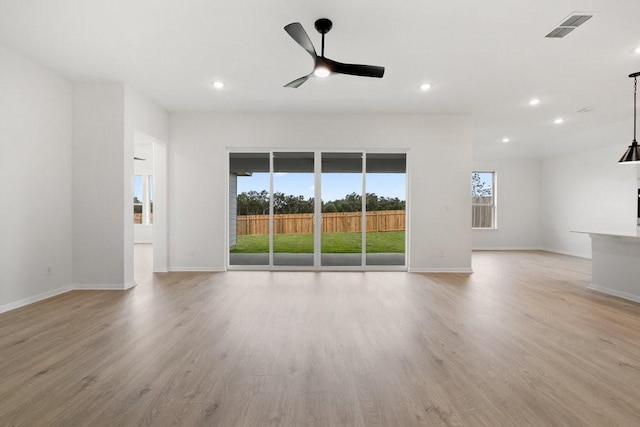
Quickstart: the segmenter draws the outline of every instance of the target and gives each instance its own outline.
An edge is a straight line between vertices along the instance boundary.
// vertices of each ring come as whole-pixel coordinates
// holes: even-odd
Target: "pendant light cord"
[[[636,132],[637,112],[636,114],[637,106],[637,77],[634,77],[634,137],[633,142],[636,142]]]

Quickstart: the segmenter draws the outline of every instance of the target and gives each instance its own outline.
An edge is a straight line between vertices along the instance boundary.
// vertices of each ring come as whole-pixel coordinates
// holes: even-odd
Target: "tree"
[[[302,195],[297,196],[289,195],[279,192],[274,192],[274,212],[277,213],[289,214],[296,213],[312,213],[314,208],[314,198],[305,199]]]
[[[269,213],[269,194],[265,189],[259,192],[255,191],[244,192],[237,195],[237,215],[264,215]],[[281,192],[274,192],[273,197],[274,213],[281,214],[313,213],[314,209],[314,198],[305,199],[302,195],[297,196],[291,195],[287,195]],[[322,203],[322,212],[362,212],[362,196],[354,192],[344,196],[344,198]],[[398,198],[390,198],[376,195],[375,193],[366,193],[367,211],[395,210],[405,210],[405,201]]]
[[[134,214],[142,214],[142,203],[136,195],[135,194],[133,198],[134,210]]]
[[[323,203],[322,212],[360,212],[362,209],[362,197],[354,192],[346,195],[343,199],[325,202]],[[366,207],[367,211],[398,210],[405,210],[405,201],[401,200],[397,197],[391,198],[376,195],[375,193],[366,193]]]
[[[237,197],[237,215],[252,215],[269,214],[269,193],[265,190],[258,192],[252,189],[252,191],[240,193]]]
[[[396,210],[405,210],[405,202],[396,197],[394,198],[390,198],[382,196],[378,196],[374,193],[367,193],[367,211],[373,211]]]
[[[258,192],[253,190],[248,192],[243,192],[237,195],[237,215],[265,215],[269,213],[269,193],[265,190]],[[273,193],[273,204],[275,213],[289,214],[294,213],[312,213],[314,208],[314,198],[305,199],[301,194],[300,196],[286,195],[280,192]]]
[[[491,186],[482,180],[479,173],[472,173],[472,197],[477,198],[484,197],[488,197],[492,196],[492,190]]]

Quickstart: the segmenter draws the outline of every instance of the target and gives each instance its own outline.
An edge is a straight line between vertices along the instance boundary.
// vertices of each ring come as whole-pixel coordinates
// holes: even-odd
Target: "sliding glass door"
[[[363,178],[362,169],[363,157],[362,153],[322,153],[321,185],[322,201],[321,261],[321,266],[361,266],[363,241],[362,227],[363,213]]]
[[[274,152],[273,160],[273,264],[277,266],[314,266],[314,189],[315,185],[314,170],[314,152]]]
[[[406,230],[406,153],[367,153],[366,158],[366,253],[366,266],[405,266]]]
[[[230,168],[229,179],[229,265],[270,266],[270,225],[269,220],[270,198],[270,160],[269,153],[231,153],[229,163]]]
[[[266,269],[350,269],[383,268],[402,269],[406,264],[406,153],[391,153],[296,151],[272,151],[261,153],[229,153],[229,267]]]

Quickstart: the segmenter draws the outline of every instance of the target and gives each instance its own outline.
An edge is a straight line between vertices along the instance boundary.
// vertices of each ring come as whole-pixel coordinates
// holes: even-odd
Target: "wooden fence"
[[[392,210],[390,211],[377,211],[367,212],[366,226],[367,232],[405,231],[405,210]],[[362,212],[340,212],[336,213],[322,213],[322,233],[361,232]],[[274,214],[274,234],[306,234],[313,233],[313,214]],[[269,233],[269,215],[247,215],[237,217],[237,235],[260,235]]]
[[[142,213],[134,213],[134,219],[133,223],[136,224],[142,224]],[[153,224],[153,213],[150,213],[150,223]]]

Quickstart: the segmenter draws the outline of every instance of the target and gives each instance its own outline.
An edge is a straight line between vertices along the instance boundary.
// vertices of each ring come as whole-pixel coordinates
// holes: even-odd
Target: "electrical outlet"
[[[47,269],[47,275],[51,275],[53,271],[53,270],[52,266],[48,266]]]
[[[439,252],[439,257],[444,258],[445,254],[446,253],[442,250],[440,251]]]
[[[194,248],[191,248],[190,250],[190,254],[191,256],[195,256],[196,252]]]

